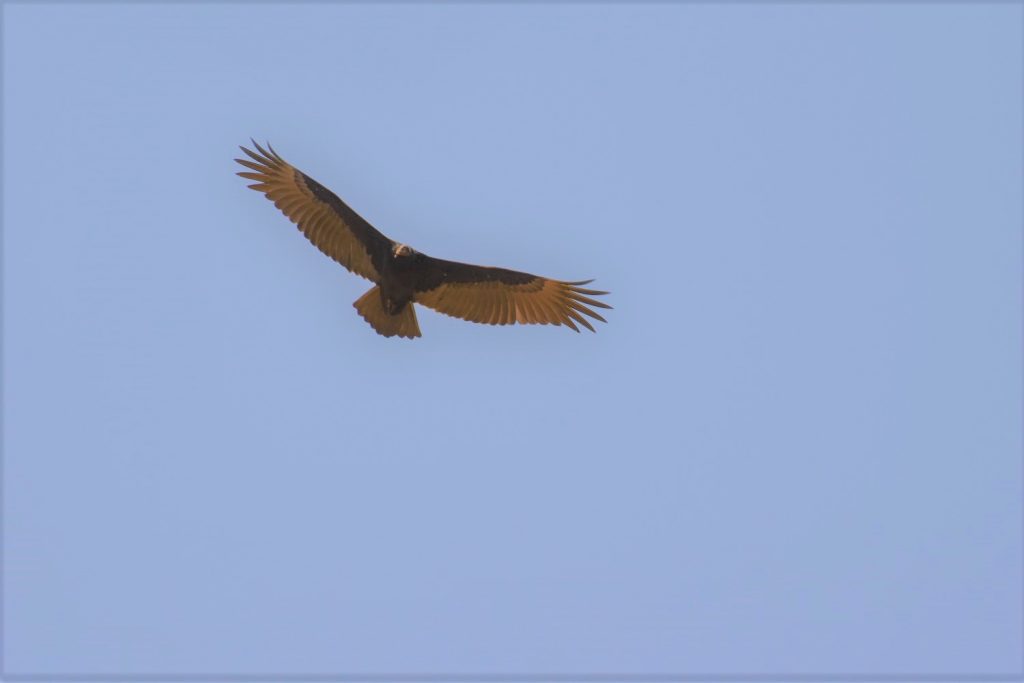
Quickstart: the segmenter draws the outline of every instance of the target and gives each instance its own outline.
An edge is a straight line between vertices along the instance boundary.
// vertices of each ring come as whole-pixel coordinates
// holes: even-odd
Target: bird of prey
[[[592,307],[612,308],[592,297],[608,293],[581,287],[592,280],[574,282],[554,280],[508,269],[472,265],[433,258],[386,237],[329,190],[288,163],[269,146],[267,151],[253,141],[256,152],[240,147],[248,158],[234,160],[249,170],[237,174],[255,182],[248,187],[265,194],[319,250],[354,273],[376,284],[353,304],[357,311],[380,335],[412,338],[421,336],[413,304],[421,304],[447,315],[473,322],[502,325],[517,323],[565,325],[579,333],[578,324],[595,331],[587,317],[606,322]]]

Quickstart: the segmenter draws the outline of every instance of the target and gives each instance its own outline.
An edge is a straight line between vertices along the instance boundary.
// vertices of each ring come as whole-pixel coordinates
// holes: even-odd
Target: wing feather
[[[500,288],[495,288],[498,299],[498,305],[495,309],[495,314],[491,321],[496,325],[508,325],[510,322],[508,318],[509,312],[509,299],[504,290]]]
[[[531,324],[548,324],[545,316],[541,314],[541,310],[539,304],[533,301],[531,297],[516,297],[517,303],[522,305],[527,316],[524,322]]]
[[[592,325],[574,309],[570,308],[566,310],[567,314],[573,319],[587,328],[593,332],[595,331]]]
[[[256,182],[249,187],[266,195],[302,232],[319,250],[351,271],[374,282],[379,282],[384,261],[393,243],[330,191],[286,162],[268,145],[269,151],[252,141],[258,152],[241,147],[248,159],[235,159],[241,166],[252,170],[238,172],[239,176]]]

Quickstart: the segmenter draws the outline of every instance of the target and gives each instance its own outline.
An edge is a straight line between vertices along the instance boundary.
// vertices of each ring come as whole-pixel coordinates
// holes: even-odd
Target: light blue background
[[[4,294],[5,614],[8,672],[366,672],[991,673],[1021,672],[1022,14],[1021,5],[123,5],[6,5],[4,9]],[[595,277],[615,307],[596,334],[472,325],[420,309],[422,340],[378,338],[350,305],[369,285],[321,256],[265,198],[245,188],[232,159],[250,136],[270,140],[284,157],[338,193],[386,234],[435,256],[510,267],[564,279]]]

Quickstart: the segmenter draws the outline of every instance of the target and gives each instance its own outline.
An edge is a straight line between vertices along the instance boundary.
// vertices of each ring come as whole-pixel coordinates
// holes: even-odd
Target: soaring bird
[[[503,325],[517,323],[565,325],[579,333],[578,324],[595,331],[587,317],[606,322],[592,307],[608,309],[612,307],[591,297],[608,293],[581,287],[593,281],[560,281],[508,269],[466,264],[434,258],[386,237],[329,190],[284,160],[268,143],[266,151],[252,140],[257,152],[241,147],[248,159],[234,159],[249,170],[237,174],[256,183],[247,186],[266,195],[301,231],[315,247],[352,272],[376,284],[353,303],[357,311],[381,336],[421,337],[414,304],[421,304],[444,314],[472,322]]]

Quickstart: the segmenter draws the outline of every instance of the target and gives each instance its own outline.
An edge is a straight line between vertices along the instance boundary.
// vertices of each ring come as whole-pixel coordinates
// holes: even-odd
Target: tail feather
[[[410,338],[421,337],[415,310],[411,301],[404,305],[400,311],[393,315],[387,312],[381,298],[379,287],[374,286],[352,304],[361,316],[380,334],[386,337],[396,336]]]

